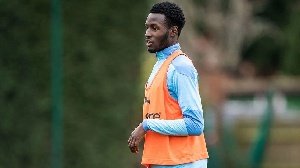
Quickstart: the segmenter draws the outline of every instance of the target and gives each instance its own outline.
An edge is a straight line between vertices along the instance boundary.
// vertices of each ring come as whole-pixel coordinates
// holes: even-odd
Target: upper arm
[[[172,81],[173,85],[173,94],[177,99],[183,115],[189,135],[197,135],[202,133],[204,126],[203,112],[202,107],[201,100],[198,88],[198,74],[192,63],[190,59],[185,56],[179,56],[171,63],[174,69]]]

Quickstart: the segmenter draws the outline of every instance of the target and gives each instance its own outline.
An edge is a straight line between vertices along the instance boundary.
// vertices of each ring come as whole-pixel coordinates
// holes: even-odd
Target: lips
[[[150,47],[151,46],[153,42],[149,40],[146,40],[146,46]]]

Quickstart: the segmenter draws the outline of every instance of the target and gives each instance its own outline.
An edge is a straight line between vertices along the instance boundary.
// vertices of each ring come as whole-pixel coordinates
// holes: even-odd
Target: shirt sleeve
[[[168,88],[170,94],[174,99],[178,101],[180,107],[183,114],[183,119],[171,120],[144,119],[143,123],[143,127],[146,131],[150,130],[166,135],[180,136],[195,135],[201,135],[203,131],[204,127],[204,123],[202,106],[198,88],[198,75],[196,70],[191,62],[187,57],[183,56],[178,56],[172,63],[169,68],[167,76]]]

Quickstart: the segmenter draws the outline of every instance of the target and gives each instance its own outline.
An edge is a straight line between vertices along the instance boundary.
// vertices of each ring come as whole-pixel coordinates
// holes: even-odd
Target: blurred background
[[[131,132],[141,120],[144,85],[156,60],[154,56],[146,52],[144,37],[144,23],[152,4],[159,1],[110,0],[88,1],[72,0],[68,1],[56,0],[41,1],[35,0],[0,0],[0,168],[81,168],[85,167],[118,168],[140,168],[141,153],[137,155],[131,154],[127,146],[127,140]],[[200,77],[199,83],[205,118],[205,134],[210,156],[208,168],[272,168],[300,168],[300,23],[300,1],[293,0],[171,0],[183,8],[187,21],[180,38],[182,49],[192,58]]]

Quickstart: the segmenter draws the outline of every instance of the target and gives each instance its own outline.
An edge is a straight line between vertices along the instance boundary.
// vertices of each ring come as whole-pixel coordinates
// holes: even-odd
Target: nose
[[[151,36],[150,33],[149,29],[150,28],[146,29],[145,33],[145,37],[148,38]]]

